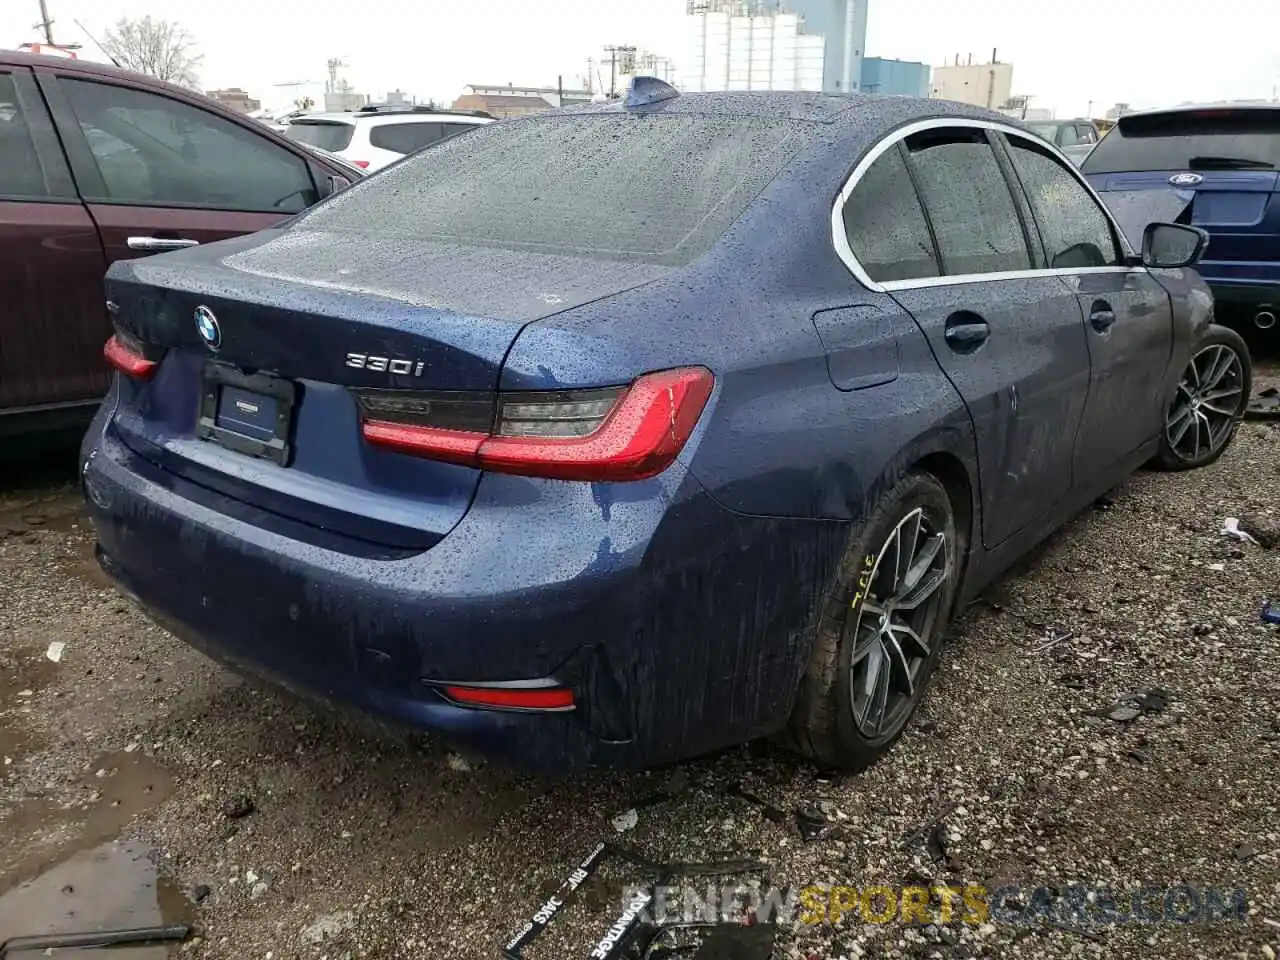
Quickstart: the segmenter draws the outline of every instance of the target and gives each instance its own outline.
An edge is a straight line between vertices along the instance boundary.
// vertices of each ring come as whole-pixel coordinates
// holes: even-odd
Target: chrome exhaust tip
[[[1276,326],[1277,320],[1276,314],[1269,309],[1262,309],[1255,314],[1253,320],[1255,327],[1260,330],[1268,330]]]

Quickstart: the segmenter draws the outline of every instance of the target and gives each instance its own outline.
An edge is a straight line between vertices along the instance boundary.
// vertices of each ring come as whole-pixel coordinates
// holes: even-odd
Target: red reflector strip
[[[364,438],[372,443],[405,453],[428,456],[441,461],[471,466],[478,465],[479,450],[489,435],[485,434],[424,426],[398,424],[385,421],[368,420],[364,422],[362,429]]]
[[[472,706],[505,709],[544,710],[566,710],[574,707],[574,696],[571,690],[563,688],[491,688],[450,686],[443,689],[449,698],[459,703]]]
[[[112,336],[105,344],[103,352],[106,359],[116,370],[129,376],[146,380],[154,374],[158,366],[158,362],[150,360],[131,350],[122,343],[118,337]]]
[[[706,368],[694,367],[643,375],[624,392],[596,432],[584,437],[503,436],[381,421],[366,421],[361,428],[367,441],[403,452],[503,473],[587,482],[644,480],[662,473],[674,462],[695,428],[713,388],[714,377]]]

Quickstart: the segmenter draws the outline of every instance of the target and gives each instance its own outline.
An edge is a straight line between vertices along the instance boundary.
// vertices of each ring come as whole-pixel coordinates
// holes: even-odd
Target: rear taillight
[[[106,360],[119,372],[138,379],[149,379],[159,366],[159,362],[148,358],[145,354],[143,346],[137,341],[118,330],[106,343],[103,350]]]
[[[413,455],[499,472],[556,479],[586,481],[635,481],[655,476],[671,465],[691,435],[714,387],[714,377],[706,368],[692,367],[647,374],[625,387],[546,393],[510,393],[497,396],[380,391],[355,391],[361,408],[363,436],[371,443]]]
[[[365,160],[352,160],[352,164],[362,169],[368,169],[370,161]]]

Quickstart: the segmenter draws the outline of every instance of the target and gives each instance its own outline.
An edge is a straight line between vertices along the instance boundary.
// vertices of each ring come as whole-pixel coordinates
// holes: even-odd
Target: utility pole
[[[618,48],[614,46],[609,46],[604,49],[610,56],[611,78],[609,92],[609,99],[615,99],[616,95],[616,76],[617,56]]]
[[[620,61],[625,71],[629,69],[634,70],[636,49],[634,46],[609,45],[604,48],[610,59],[611,75],[609,94],[609,100],[617,99],[617,74]]]
[[[52,22],[48,13],[46,0],[39,0],[39,4],[41,15],[41,21],[35,26],[44,32],[45,40],[49,46],[55,46],[52,31]]]

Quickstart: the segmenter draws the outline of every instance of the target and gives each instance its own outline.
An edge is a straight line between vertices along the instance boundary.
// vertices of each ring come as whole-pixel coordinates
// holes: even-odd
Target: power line
[[[79,28],[108,58],[116,67],[121,67],[120,63],[112,53],[104,47],[100,41],[77,19],[72,20]]]

